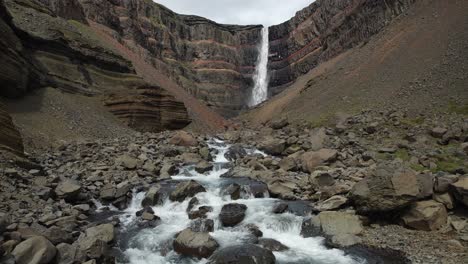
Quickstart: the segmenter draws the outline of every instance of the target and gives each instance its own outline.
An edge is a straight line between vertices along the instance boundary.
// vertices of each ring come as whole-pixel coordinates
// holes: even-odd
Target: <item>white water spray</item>
[[[289,249],[281,252],[274,251],[277,264],[302,264],[306,263],[325,264],[362,264],[362,262],[344,254],[342,250],[325,248],[323,237],[313,237],[305,238],[300,235],[303,217],[289,212],[281,214],[274,214],[273,209],[281,200],[268,197],[268,193],[262,198],[256,198],[252,195],[242,196],[237,200],[233,201],[229,195],[223,195],[222,189],[226,187],[230,181],[241,183],[242,179],[224,178],[220,176],[229,170],[226,166],[229,162],[224,156],[230,145],[216,139],[207,143],[215,154],[213,165],[215,165],[213,170],[204,174],[197,173],[192,166],[184,167],[179,175],[173,176],[172,179],[178,181],[194,180],[205,186],[206,192],[199,193],[195,196],[199,201],[198,206],[211,206],[214,210],[207,214],[207,218],[214,220],[215,228],[210,234],[219,244],[221,248],[239,244],[252,243],[252,236],[246,227],[247,224],[255,224],[262,232],[264,238],[276,239]],[[138,228],[138,217],[134,214],[142,209],[141,202],[145,193],[135,193],[129,208],[122,212],[120,218],[123,237],[119,240],[126,245],[121,248],[124,254],[121,264],[206,264],[208,260],[185,257],[178,254],[171,247],[175,235],[192,224],[186,212],[190,198],[182,202],[174,202],[167,199],[163,204],[152,207],[156,214],[162,218],[160,222],[155,228]],[[237,227],[222,227],[218,217],[223,205],[234,202],[245,204],[247,208],[245,219]],[[262,153],[254,149],[246,149],[250,153]]]
[[[262,40],[258,48],[259,50],[259,55],[257,61],[254,78],[254,88],[253,88],[249,104],[252,107],[257,105],[263,102],[267,99],[268,93],[268,68],[269,46],[269,34],[268,27],[264,27],[262,30]]]

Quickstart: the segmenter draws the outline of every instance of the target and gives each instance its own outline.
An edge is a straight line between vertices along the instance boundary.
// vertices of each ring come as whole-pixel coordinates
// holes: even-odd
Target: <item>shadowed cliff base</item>
[[[244,114],[241,118],[257,123],[263,123],[283,117],[299,122],[306,120],[313,124],[319,125],[336,118],[337,114],[352,114],[366,108],[379,110],[393,108],[404,110],[413,115],[455,111],[466,108],[468,101],[468,91],[466,87],[466,80],[468,28],[468,19],[466,15],[468,11],[468,3],[464,1],[452,1],[433,0],[429,1],[417,1],[409,10],[398,17],[385,29],[366,42],[320,65],[301,77],[283,92],[257,108]]]

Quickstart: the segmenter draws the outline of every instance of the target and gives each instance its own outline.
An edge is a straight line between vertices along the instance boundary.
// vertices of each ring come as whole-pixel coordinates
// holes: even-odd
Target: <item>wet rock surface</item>
[[[276,259],[272,252],[268,250],[255,245],[243,245],[241,246],[233,246],[222,249],[218,251],[210,258],[209,263],[216,264],[238,263],[253,264],[272,264],[276,263]]]
[[[244,219],[246,210],[247,210],[247,206],[243,204],[238,204],[235,203],[231,204],[227,204],[223,206],[220,213],[219,218],[221,222],[224,226],[231,227],[236,225],[241,222]]]

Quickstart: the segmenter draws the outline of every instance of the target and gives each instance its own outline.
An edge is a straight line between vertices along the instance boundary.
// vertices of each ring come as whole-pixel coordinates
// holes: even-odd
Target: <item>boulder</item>
[[[436,193],[433,196],[433,200],[435,200],[437,202],[444,204],[446,208],[450,210],[454,208],[454,200],[452,196],[448,193],[444,193],[440,194]]]
[[[376,132],[377,132],[378,126],[379,128],[379,124],[378,122],[375,122],[371,123],[363,129],[369,134],[372,134]]]
[[[81,235],[77,241],[78,247],[79,245],[79,250],[84,252],[89,258],[99,258],[103,256],[108,249],[108,244],[114,240],[115,232],[113,224],[103,224],[97,226],[86,229],[85,233]]]
[[[236,183],[233,183],[229,185],[222,191],[222,195],[228,195],[230,196],[232,200],[236,200],[240,199],[241,190],[241,186],[240,185]]]
[[[276,259],[271,251],[261,247],[251,244],[245,244],[243,245],[229,246],[221,249],[215,252],[210,258],[208,262],[210,264],[276,264]]]
[[[459,179],[459,177],[455,175],[444,175],[442,176],[438,176],[434,178],[434,191],[437,193],[445,193],[449,191],[449,189],[450,185],[458,181]]]
[[[455,198],[458,201],[466,206],[468,206],[468,176],[463,176],[456,182],[451,184],[449,188],[450,192]]]
[[[314,171],[309,178],[308,177],[310,183],[311,183],[317,188],[325,187],[327,186],[331,186],[335,184],[335,180],[331,174],[327,172],[319,171]]]
[[[179,170],[173,163],[169,162],[164,162],[161,169],[160,170],[160,178],[162,179],[166,179],[171,177],[172,176],[176,175],[179,171]]]
[[[284,203],[280,203],[276,205],[273,209],[273,213],[276,214],[281,214],[285,212],[288,208],[288,204]]]
[[[204,147],[199,150],[199,155],[206,161],[212,161],[213,159],[213,158],[208,147]]]
[[[10,215],[5,213],[0,212],[0,237],[7,229],[7,228],[10,224]]]
[[[247,209],[247,206],[243,204],[231,203],[233,204],[227,204],[223,206],[220,213],[219,218],[223,226],[230,227],[237,225],[238,223],[242,222],[245,217],[245,213]]]
[[[298,169],[297,163],[295,158],[290,156],[283,158],[279,163],[280,168],[285,171],[294,171]]]
[[[297,185],[293,182],[288,181],[284,180],[277,180],[268,184],[268,190],[270,194],[272,197],[276,197],[287,200],[294,200],[295,198],[294,191],[297,187]]]
[[[195,166],[195,171],[202,174],[206,172],[211,171],[213,168],[213,164],[210,163],[205,161],[203,161],[199,163]]]
[[[79,250],[77,245],[73,245],[64,243],[62,243],[56,246],[57,250],[57,254],[56,259],[58,264],[72,264],[77,262],[79,263],[84,262],[85,258],[84,254],[80,251]]]
[[[443,226],[447,223],[447,212],[445,207],[443,204],[430,200],[428,201],[422,201],[414,203],[406,214],[405,213],[402,217],[403,222],[408,226],[413,228],[419,230],[431,231],[436,230]]]
[[[187,132],[181,130],[176,132],[175,132],[171,139],[169,141],[170,144],[187,147],[194,147],[198,145],[198,141],[190,134]]]
[[[244,147],[238,144],[235,145],[231,146],[224,155],[225,158],[230,161],[234,161],[242,158],[248,155]]]
[[[2,256],[6,254],[9,255],[20,242],[21,241],[15,240],[9,240],[0,245],[0,256]],[[0,264],[1,262],[1,257],[0,259]]]
[[[186,152],[177,157],[178,161],[179,159],[183,164],[188,165],[194,165],[199,163],[203,161],[202,160],[201,156],[197,153],[194,153]]]
[[[206,189],[201,185],[195,181],[191,180],[190,181],[184,182],[179,183],[176,187],[174,191],[170,194],[170,198],[172,201],[176,201],[181,202],[185,200],[187,198],[195,196],[198,193],[202,192],[206,192]]]
[[[213,211],[213,208],[209,206],[202,206],[197,209],[199,210],[191,211],[188,213],[189,217],[189,219],[206,218],[206,214]]]
[[[248,224],[244,227],[248,230],[249,233],[258,238],[258,237],[262,237],[263,236],[263,232],[259,229],[259,227],[254,224]]]
[[[77,199],[80,193],[81,189],[81,185],[76,181],[69,179],[68,179],[59,183],[55,189],[55,192],[58,197],[61,198],[65,199],[67,201],[73,201]]]
[[[258,242],[258,244],[262,247],[271,251],[284,251],[289,249],[288,247],[284,245],[280,242],[276,240],[268,238],[260,238]]]
[[[445,133],[447,133],[448,130],[446,128],[440,127],[437,127],[433,128],[430,132],[431,136],[435,137],[436,138],[442,139],[442,137],[443,137]]]
[[[282,118],[278,120],[276,120],[271,122],[270,127],[273,129],[278,130],[283,128],[289,125],[289,123],[287,119],[286,118]]]
[[[363,232],[363,226],[361,221],[358,216],[349,213],[328,211],[326,212],[322,212],[316,216],[304,221],[302,227],[301,234],[306,237],[322,235],[326,237],[328,243],[334,246],[345,247],[353,245],[360,242],[360,238],[357,236]]]
[[[210,257],[213,253],[219,246],[215,239],[210,236],[207,232],[195,232],[188,228],[178,233],[173,243],[174,250],[181,255],[200,258],[206,258]]]
[[[339,209],[341,206],[345,205],[348,201],[348,199],[346,197],[338,195],[334,196],[332,196],[332,197],[324,201],[319,203],[315,208],[316,210],[321,211],[330,211]]]
[[[55,245],[62,243],[68,243],[73,241],[72,233],[68,232],[68,231],[63,229],[56,226],[53,226],[40,233],[45,237],[49,240],[49,241]]]
[[[270,155],[280,155],[285,150],[286,146],[286,141],[281,139],[277,139],[272,137],[268,137],[261,142],[260,141],[259,149]]]
[[[12,253],[15,259],[17,264],[43,264],[52,262],[56,255],[57,250],[52,243],[45,238],[41,236],[34,236],[22,242],[16,246]]]
[[[119,165],[127,169],[132,170],[136,169],[138,165],[139,161],[139,160],[128,155],[123,155],[116,159],[117,166],[118,165]]]
[[[419,198],[423,189],[420,185],[416,172],[403,166],[401,163],[380,163],[373,172],[364,179],[355,184],[351,190],[348,197],[355,206],[358,212],[365,214],[376,213],[387,213],[392,211],[404,209]]]
[[[328,149],[321,149],[317,151],[312,151],[304,153],[300,158],[302,166],[302,169],[306,172],[313,172],[317,166],[324,165],[324,164],[335,161],[338,153],[336,150]]]
[[[110,184],[110,183],[103,186],[100,192],[100,198],[103,200],[114,200],[116,197],[116,189],[113,184]]]
[[[152,206],[158,205],[163,203],[163,195],[161,191],[161,186],[158,185],[156,186],[151,187],[145,195],[144,199],[142,201],[142,205],[143,207]]]

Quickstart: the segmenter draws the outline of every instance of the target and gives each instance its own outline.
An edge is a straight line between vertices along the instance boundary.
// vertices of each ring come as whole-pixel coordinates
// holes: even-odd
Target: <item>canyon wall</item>
[[[2,63],[0,67],[0,78],[3,87],[0,96],[11,98],[19,98],[30,90],[43,87],[53,87],[68,93],[72,93],[100,98],[109,110],[131,127],[141,131],[157,132],[167,129],[181,129],[190,123],[187,110],[183,103],[157,85],[148,83],[137,75],[131,62],[120,55],[118,51],[114,50],[88,25],[81,5],[78,1],[52,0],[1,0],[0,5],[0,29],[2,34],[0,56]],[[120,103],[117,108],[113,98],[124,98],[125,103]],[[9,119],[2,117],[2,122]],[[99,114],[90,112],[90,115]],[[140,120],[135,122],[129,120]]]
[[[416,0],[318,0],[300,11],[290,20],[282,24],[270,27],[269,31],[270,47],[270,59],[269,63],[270,75],[270,93],[274,95],[285,89],[300,76],[304,74],[321,63],[361,43],[365,43],[373,35],[381,31],[390,21],[408,8]]]
[[[177,14],[166,8],[149,0],[114,0],[110,1],[98,0],[79,0],[88,19],[103,26],[110,30],[112,35],[132,50],[137,51],[148,62],[175,81],[187,91],[219,113],[228,117],[236,115],[239,111],[246,108],[246,103],[253,85],[252,78],[258,54],[257,46],[261,38],[261,26],[246,26],[222,25],[201,17]]]

